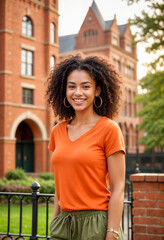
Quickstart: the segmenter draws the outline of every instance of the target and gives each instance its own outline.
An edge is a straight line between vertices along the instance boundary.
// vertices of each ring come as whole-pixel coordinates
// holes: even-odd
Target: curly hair
[[[90,76],[96,83],[96,87],[101,86],[101,91],[100,95],[103,101],[103,105],[99,108],[93,107],[96,113],[101,116],[105,116],[112,119],[118,115],[120,104],[122,90],[121,92],[121,82],[120,77],[112,65],[108,63],[105,59],[95,56],[90,56],[83,59],[79,54],[75,56],[70,56],[55,66],[54,70],[52,70],[48,79],[46,84],[48,84],[46,93],[48,97],[48,103],[52,106],[54,113],[57,118],[58,115],[59,120],[63,120],[63,119],[67,120],[72,118],[76,115],[73,107],[67,108],[64,106],[63,101],[66,96],[66,91],[67,79],[71,72],[75,70],[83,70],[87,72]]]

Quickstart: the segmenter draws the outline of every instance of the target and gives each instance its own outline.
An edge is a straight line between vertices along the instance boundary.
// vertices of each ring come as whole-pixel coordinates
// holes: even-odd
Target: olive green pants
[[[59,215],[58,215],[51,221],[50,228],[50,235],[52,240],[105,240],[107,227],[107,211],[91,210],[88,210],[84,211],[79,211],[71,212],[61,211]],[[122,231],[120,227],[119,236],[119,240],[123,240],[124,239]]]

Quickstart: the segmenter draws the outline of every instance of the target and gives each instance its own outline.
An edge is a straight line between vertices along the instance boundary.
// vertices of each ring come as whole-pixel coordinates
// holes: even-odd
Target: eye
[[[87,89],[91,87],[88,85],[83,86],[84,89]]]
[[[69,90],[70,89],[74,89],[76,87],[72,85],[68,85]]]

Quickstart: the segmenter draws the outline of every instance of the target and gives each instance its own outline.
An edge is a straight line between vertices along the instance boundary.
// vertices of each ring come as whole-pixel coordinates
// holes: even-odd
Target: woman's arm
[[[115,153],[107,158],[108,169],[110,186],[111,195],[108,208],[108,221],[107,228],[110,228],[119,231],[119,228],[121,220],[123,207],[124,197],[125,174],[125,156],[123,152],[120,151]],[[117,235],[111,232],[107,232],[106,239],[107,240],[114,240],[114,234],[115,236]]]
[[[52,219],[54,219],[60,212],[60,208],[58,204],[58,199],[57,194],[55,194],[54,201],[54,210]]]

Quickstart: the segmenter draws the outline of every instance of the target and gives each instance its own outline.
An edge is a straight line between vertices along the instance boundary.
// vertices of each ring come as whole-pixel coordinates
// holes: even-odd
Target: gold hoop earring
[[[66,108],[70,108],[71,106],[70,104],[69,106],[65,104],[67,103],[65,102],[67,98],[66,97],[63,99],[63,103]]]
[[[94,99],[94,105],[96,108],[100,108],[102,106],[103,102],[102,98],[100,97],[102,96],[98,96],[97,98],[101,99],[100,100],[100,104],[98,105],[100,106],[96,105],[96,97]]]

